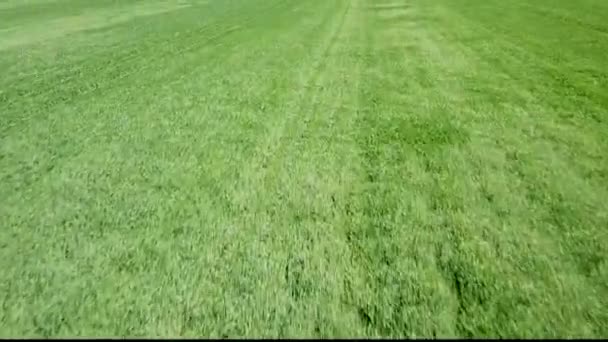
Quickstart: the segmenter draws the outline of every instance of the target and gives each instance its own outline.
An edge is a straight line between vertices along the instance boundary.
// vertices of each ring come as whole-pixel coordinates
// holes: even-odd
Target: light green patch
[[[65,35],[81,31],[98,29],[129,21],[136,17],[156,15],[189,7],[191,4],[186,1],[152,1],[135,3],[131,6],[117,8],[119,9],[110,8],[86,10],[82,14],[59,17],[26,26],[16,26],[0,30],[0,50],[55,40]]]

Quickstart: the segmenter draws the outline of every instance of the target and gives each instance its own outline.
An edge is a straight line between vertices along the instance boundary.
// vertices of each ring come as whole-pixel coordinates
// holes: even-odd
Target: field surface
[[[0,0],[0,336],[90,336],[337,337],[360,336],[442,337],[608,337],[608,20],[608,1],[598,0],[93,0]]]

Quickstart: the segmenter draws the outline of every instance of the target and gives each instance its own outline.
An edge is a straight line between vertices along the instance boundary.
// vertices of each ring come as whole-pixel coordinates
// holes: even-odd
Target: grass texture
[[[608,21],[608,2],[601,0],[180,0],[0,0],[0,336],[293,337],[608,337]]]

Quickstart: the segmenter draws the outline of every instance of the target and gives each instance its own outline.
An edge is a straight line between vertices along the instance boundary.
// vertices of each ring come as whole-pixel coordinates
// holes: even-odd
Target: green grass
[[[608,337],[608,22],[608,2],[601,0],[190,0],[172,1],[150,0],[0,0],[0,336],[153,336],[346,337],[350,336],[501,337]]]

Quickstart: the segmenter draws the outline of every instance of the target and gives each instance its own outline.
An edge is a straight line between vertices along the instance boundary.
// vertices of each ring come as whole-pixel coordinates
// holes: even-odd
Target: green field
[[[424,337],[608,337],[608,0],[0,0],[0,336],[317,337],[381,336]]]

